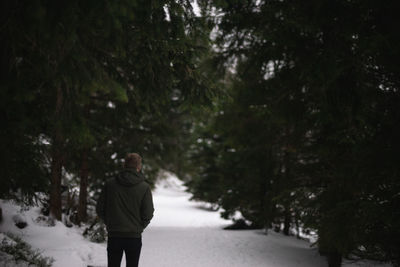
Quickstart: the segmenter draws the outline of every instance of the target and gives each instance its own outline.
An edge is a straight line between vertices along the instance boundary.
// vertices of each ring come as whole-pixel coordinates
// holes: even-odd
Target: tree
[[[378,238],[371,240],[371,233],[383,230],[377,225],[384,225],[389,232],[397,232],[396,224],[391,217],[398,190],[398,180],[392,171],[397,170],[396,165],[378,164],[380,155],[388,155],[385,162],[393,162],[394,156],[387,147],[398,147],[397,138],[388,138],[384,143],[380,137],[397,130],[398,112],[392,108],[393,103],[398,103],[398,79],[394,63],[398,50],[391,47],[398,42],[397,33],[390,25],[397,22],[397,16],[388,10],[394,7],[394,2],[384,4],[353,1],[328,1],[304,3],[299,1],[202,1],[203,6],[216,14],[216,42],[221,63],[216,65],[234,69],[233,94],[233,104],[224,108],[225,120],[223,125],[219,119],[214,131],[223,133],[222,137],[223,143],[240,155],[233,157],[227,153],[220,153],[219,162],[231,163],[217,165],[235,169],[234,174],[219,167],[213,175],[219,177],[221,199],[227,199],[222,206],[232,214],[237,210],[252,211],[261,197],[255,197],[245,205],[238,198],[246,199],[248,194],[262,187],[264,181],[267,186],[263,215],[251,212],[241,213],[254,223],[261,219],[266,221],[284,222],[286,233],[292,221],[301,218],[306,227],[312,227],[318,231],[320,252],[327,255],[330,266],[339,266],[343,257],[359,256],[396,261],[398,257],[391,240]],[[248,162],[247,157],[254,160],[265,159],[258,164],[258,174],[251,170],[241,171],[236,165],[252,166],[253,161]],[[377,204],[382,198],[382,191],[391,196],[384,200],[392,204]],[[385,222],[374,216],[379,205]],[[267,162],[272,165],[267,172],[261,171]],[[383,127],[382,123],[388,123],[393,130]],[[237,183],[241,179],[248,180],[249,184]],[[386,152],[376,148],[381,146],[387,148]],[[250,151],[255,155],[251,158],[246,151]]]
[[[63,170],[75,174],[80,173],[81,181],[78,221],[85,221],[87,192],[91,172],[95,173],[99,165],[107,166],[120,164],[110,159],[111,155],[121,155],[127,151],[136,150],[138,146],[143,147],[143,154],[147,155],[152,167],[161,166],[164,145],[168,144],[165,118],[178,114],[178,107],[171,113],[168,108],[171,103],[200,102],[208,99],[208,87],[206,77],[198,70],[202,55],[208,51],[208,28],[200,17],[195,17],[189,1],[125,1],[111,4],[107,1],[85,2],[75,1],[61,2],[37,1],[26,4],[19,1],[5,1],[5,18],[2,36],[7,42],[3,47],[2,67],[9,75],[4,87],[10,91],[17,87],[23,100],[15,99],[12,105],[37,105],[41,108],[33,115],[35,127],[31,137],[27,134],[22,134],[23,138],[33,140],[25,152],[31,149],[36,153],[50,153],[49,171],[50,175],[50,213],[57,219],[61,219],[61,187]],[[36,140],[50,144],[50,151],[40,151],[33,145]],[[158,138],[163,142],[148,147],[148,138]],[[33,162],[32,167],[46,169],[46,163]],[[15,137],[19,145],[26,143],[19,135]],[[22,129],[29,125],[25,121],[17,125]],[[155,156],[157,145],[162,156]],[[25,111],[21,109],[18,114],[25,116]],[[107,152],[102,157],[99,152]],[[33,155],[26,153],[28,159]]]

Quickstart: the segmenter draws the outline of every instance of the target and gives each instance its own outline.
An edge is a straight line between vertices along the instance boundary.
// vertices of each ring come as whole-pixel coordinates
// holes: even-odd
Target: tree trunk
[[[86,222],[87,218],[87,194],[88,178],[89,174],[88,165],[88,149],[85,148],[82,152],[82,157],[80,175],[80,187],[79,198],[78,215],[78,219],[77,223]]]
[[[290,182],[291,179],[290,174],[290,158],[288,148],[289,150],[289,144],[286,144],[286,146],[284,154],[284,162],[285,174],[284,172],[285,186],[287,186]],[[284,213],[284,227],[283,232],[285,235],[289,235],[290,226],[291,218],[290,203],[286,203],[284,207],[285,208]],[[290,196],[287,196],[288,200],[286,201],[290,201]],[[287,132],[287,136],[289,135]]]
[[[284,215],[284,227],[283,232],[285,235],[289,235],[290,225],[291,218],[290,209],[287,205],[285,208]]]
[[[50,202],[50,215],[56,219],[61,220],[62,209],[61,196],[61,182],[62,176],[63,156],[62,152],[60,148],[62,144],[62,138],[58,132],[60,130],[56,130],[57,132],[54,138],[53,146],[52,151],[51,174]]]
[[[342,256],[339,252],[335,251],[331,251],[333,252],[329,252],[327,256],[328,260],[328,266],[331,267],[340,267],[342,263]]]
[[[63,95],[62,88],[58,86],[57,91],[56,102],[56,106],[54,120],[54,132],[52,146],[51,177],[50,200],[50,216],[53,216],[56,220],[61,220],[62,211],[61,192],[62,167],[63,165],[63,138],[61,125],[59,124],[63,105]]]
[[[333,244],[330,231],[325,225],[325,229],[324,227],[318,229],[318,248],[320,255],[327,257],[328,265],[330,267],[340,267],[342,263],[342,256],[341,252],[337,249],[335,244]]]
[[[300,222],[298,214],[300,212],[296,211],[295,220],[296,230],[297,234],[296,232],[296,236],[299,240],[301,238],[300,235]]]

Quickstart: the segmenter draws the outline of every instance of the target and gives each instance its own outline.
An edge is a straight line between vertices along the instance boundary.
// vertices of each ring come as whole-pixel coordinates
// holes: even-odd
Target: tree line
[[[224,217],[232,219],[237,212],[255,228],[275,228],[289,234],[292,229],[317,231],[319,252],[328,258],[329,266],[340,266],[343,257],[354,259],[367,258],[400,264],[400,215],[398,207],[400,203],[400,183],[398,158],[400,129],[400,104],[399,33],[395,26],[400,22],[395,12],[396,1],[272,1],[200,1],[217,29],[213,35],[215,48],[214,65],[230,97],[218,102],[202,123],[198,123],[197,142],[187,157],[198,166],[188,185],[195,198],[213,203],[216,208],[222,208]]]
[[[89,196],[95,194],[105,179],[112,177],[120,166],[125,153],[135,151],[143,155],[147,173],[150,180],[160,168],[176,170],[178,164],[174,156],[180,153],[178,134],[182,120],[191,104],[208,102],[211,96],[210,83],[201,71],[201,60],[206,56],[209,49],[209,31],[204,19],[195,15],[189,1],[55,1],[1,1],[0,51],[1,101],[2,126],[0,139],[2,168],[0,198],[14,198],[28,202],[35,200],[38,192],[45,192],[48,196],[48,214],[60,221],[67,206],[62,204],[62,194],[67,183],[79,187],[79,202],[75,218],[76,223],[87,221],[87,208]]]

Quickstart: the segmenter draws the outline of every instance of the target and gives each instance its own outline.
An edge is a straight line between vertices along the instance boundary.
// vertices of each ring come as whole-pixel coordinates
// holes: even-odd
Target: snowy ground
[[[181,182],[175,176],[170,176],[165,180],[159,182],[154,192],[155,216],[149,227],[143,234],[143,245],[140,263],[140,267],[194,267],[198,266],[217,267],[237,267],[241,266],[246,267],[280,267],[291,266],[300,267],[327,266],[325,259],[317,254],[316,248],[310,248],[310,243],[271,232],[267,235],[258,230],[232,231],[221,230],[231,222],[219,218],[219,213],[206,210],[203,204],[189,201],[190,195],[185,192]],[[96,244],[84,239],[81,234],[82,230],[78,228],[67,228],[60,222],[54,227],[43,226],[33,221],[39,214],[38,208],[31,209],[21,214],[18,207],[7,202],[1,201],[3,212],[4,221],[0,226],[0,232],[11,232],[17,234],[34,247],[42,251],[45,256],[49,256],[55,258],[54,267],[81,267],[89,265],[106,266],[106,244]],[[14,226],[11,218],[16,214],[25,217],[29,225],[27,228],[21,230]],[[346,266],[378,266],[370,263],[362,264],[346,264]],[[125,266],[124,258],[121,266]]]

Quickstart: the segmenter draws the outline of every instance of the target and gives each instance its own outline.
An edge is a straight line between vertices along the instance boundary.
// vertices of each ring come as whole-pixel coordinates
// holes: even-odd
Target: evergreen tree
[[[118,159],[127,151],[137,151],[144,155],[154,173],[163,164],[165,144],[172,148],[170,133],[175,134],[178,130],[168,125],[167,118],[178,116],[180,104],[194,102],[200,103],[208,99],[208,82],[199,69],[201,59],[208,50],[208,28],[201,17],[195,16],[189,1],[126,1],[115,3],[104,1],[83,3],[79,1],[58,2],[40,1],[25,3],[18,1],[5,1],[3,10],[5,15],[1,30],[2,39],[8,40],[2,47],[2,75],[9,75],[2,86],[4,95],[11,93],[12,104],[1,107],[9,118],[13,110],[24,121],[8,123],[13,141],[8,145],[15,155],[22,152],[21,161],[31,160],[26,169],[31,165],[37,173],[48,167],[50,182],[50,212],[56,219],[61,219],[61,187],[63,170],[81,177],[78,222],[86,220],[87,190],[91,183],[89,177],[110,177],[112,173],[104,171],[105,175],[97,175],[107,167],[118,165],[122,162],[112,160],[111,156]],[[36,111],[30,114],[34,127],[25,133],[20,132],[29,127],[28,112],[21,108],[26,105]],[[21,163],[19,158],[12,154],[13,168],[4,177],[9,177]],[[4,189],[5,193],[11,187],[15,190],[20,186],[12,181]],[[49,142],[50,148],[42,151],[39,145],[47,146]],[[25,177],[34,172],[17,174]],[[95,188],[100,179],[92,182]],[[49,162],[43,162],[42,158],[49,158]],[[170,104],[176,105],[170,112]],[[4,141],[9,136],[6,131]],[[5,162],[9,159],[4,154]]]
[[[287,234],[291,223],[299,224],[299,217],[306,226],[316,229],[319,237],[318,244],[321,253],[327,255],[330,266],[340,266],[342,257],[358,255],[377,259],[397,261],[399,255],[389,238],[376,237],[377,233],[391,232],[397,241],[397,228],[391,214],[398,214],[392,207],[397,201],[398,184],[397,167],[394,163],[395,157],[390,148],[398,147],[397,139],[388,137],[397,130],[398,112],[391,107],[398,101],[398,71],[395,64],[398,53],[396,46],[398,33],[392,26],[399,20],[392,11],[395,2],[378,3],[354,1],[327,1],[306,3],[298,1],[202,1],[203,5],[216,14],[216,41],[221,62],[218,66],[234,68],[235,74],[232,89],[233,102],[222,110],[226,114],[215,119],[211,132],[221,133],[222,143],[214,148],[219,158],[214,172],[206,169],[206,175],[198,176],[192,183],[199,185],[212,174],[219,186],[218,191],[221,195],[216,202],[231,214],[238,210],[249,220],[267,225],[271,222],[284,223],[284,230]],[[228,151],[235,151],[236,156],[223,152],[222,146]],[[256,172],[249,167],[259,160]],[[207,198],[208,192],[201,192],[196,195]],[[380,206],[380,219],[374,215]],[[194,190],[210,189],[206,187],[194,187]],[[266,184],[265,192],[257,193]],[[387,136],[385,142],[379,136]],[[387,195],[383,201],[381,193]],[[385,164],[380,160],[383,155]]]

